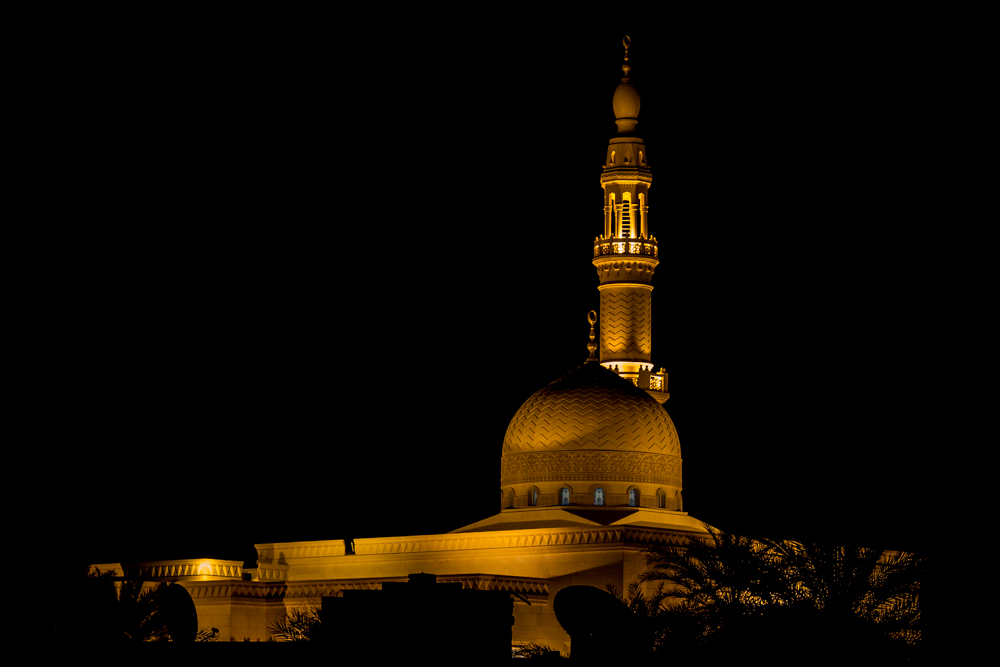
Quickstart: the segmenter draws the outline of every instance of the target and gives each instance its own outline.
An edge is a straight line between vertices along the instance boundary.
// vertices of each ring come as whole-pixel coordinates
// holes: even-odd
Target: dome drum
[[[681,457],[637,452],[585,451],[566,452],[533,452],[507,455],[501,458],[501,486],[537,483],[555,483],[597,480],[606,482],[681,486]]]
[[[636,489],[640,496],[636,505],[651,508],[661,507],[657,500],[661,491],[670,502],[662,505],[663,509],[674,509],[672,500],[681,489],[681,457],[635,452],[574,451],[570,452],[543,452],[508,455],[502,458],[501,486],[508,491],[505,507],[551,506],[564,504],[575,505],[595,505],[594,490],[599,487],[603,489],[605,506],[630,506],[629,489]],[[560,488],[569,488],[570,497],[567,504],[560,497]]]
[[[590,480],[580,480],[570,483],[516,484],[502,488],[502,510],[519,510],[540,507],[556,507],[560,506],[591,507],[601,504],[606,507],[633,507],[674,511],[681,509],[680,487],[675,485],[638,484],[598,482]],[[597,499],[597,489],[601,489],[601,503]],[[567,489],[564,496],[561,489]]]

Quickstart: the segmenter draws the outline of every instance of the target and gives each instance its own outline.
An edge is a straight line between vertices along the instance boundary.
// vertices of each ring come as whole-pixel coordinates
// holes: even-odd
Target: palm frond
[[[818,543],[750,538],[729,534],[707,526],[705,538],[688,537],[681,545],[650,546],[644,553],[649,569],[638,578],[639,583],[659,582],[665,592],[657,604],[664,603],[657,615],[668,619],[675,638],[680,627],[696,645],[727,634],[729,627],[764,628],[791,622],[821,634],[824,624],[848,629],[870,639],[878,635],[914,646],[920,639],[919,583],[924,575],[924,560],[917,555],[871,548],[844,547]],[[615,590],[611,592],[637,612],[641,591],[630,588],[627,596]],[[759,619],[751,626],[746,624],[749,619]]]
[[[272,622],[268,627],[269,632],[279,641],[295,642],[316,640],[320,630],[320,618],[317,610],[311,607],[299,608],[288,609],[284,618]]]
[[[552,654],[557,652],[545,645],[530,642],[516,646],[512,650],[512,657],[519,658],[544,658],[548,657]]]

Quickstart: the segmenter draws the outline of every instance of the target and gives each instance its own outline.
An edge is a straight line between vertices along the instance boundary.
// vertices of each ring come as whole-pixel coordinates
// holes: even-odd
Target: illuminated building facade
[[[627,44],[623,76],[612,101],[619,133],[610,140],[601,178],[604,200],[604,228],[594,241],[594,265],[599,275],[600,317],[591,314],[590,360],[530,396],[515,414],[504,437],[501,459],[500,504],[498,514],[445,534],[359,539],[257,544],[257,567],[247,572],[241,562],[209,559],[98,565],[152,581],[177,580],[192,594],[201,628],[218,627],[221,639],[267,639],[268,626],[296,606],[320,607],[321,599],[345,591],[379,589],[386,582],[406,581],[411,573],[436,574],[439,582],[460,582],[464,588],[510,592],[515,597],[513,642],[536,642],[566,652],[570,638],[557,621],[551,605],[556,593],[569,585],[624,588],[646,569],[641,552],[646,545],[677,542],[687,535],[704,532],[701,524],[683,511],[681,454],[678,434],[663,404],[668,399],[667,374],[652,367],[651,295],[653,273],[658,264],[658,242],[649,233],[649,190],[652,180],[647,149],[635,132],[641,99],[630,81]]]

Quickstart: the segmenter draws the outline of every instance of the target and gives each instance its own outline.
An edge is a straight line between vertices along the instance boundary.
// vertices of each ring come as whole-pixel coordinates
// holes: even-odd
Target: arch
[[[568,486],[564,486],[559,489],[559,505],[569,505],[571,498],[571,490]]]
[[[648,238],[647,222],[645,193],[640,192],[638,195],[638,211],[640,234],[642,238]]]
[[[605,505],[605,490],[601,487],[597,487],[594,491],[594,506],[601,506]]]
[[[629,507],[639,507],[641,499],[641,493],[639,489],[635,487],[631,487],[628,491],[627,499]]]
[[[539,493],[537,487],[531,487],[528,492],[528,502],[529,506],[538,506],[538,497]]]
[[[658,508],[662,509],[666,509],[666,492],[661,488],[656,491],[657,504],[656,502]]]
[[[613,150],[611,150],[610,164],[614,164],[615,162],[616,156],[616,152]]]
[[[640,166],[645,164],[643,151],[641,149],[639,152],[639,162]]]
[[[615,215],[615,192],[608,192],[608,219],[606,227],[607,233],[604,235],[609,238],[613,238],[618,235],[616,226],[617,218]]]
[[[675,510],[679,511],[683,511],[683,501],[682,494],[680,490],[675,492]]]
[[[198,622],[197,609],[190,594],[184,586],[175,582],[160,585],[166,587],[163,593],[163,597],[159,612],[161,618],[172,641],[183,643],[194,643],[198,629]]]
[[[622,193],[620,224],[620,232],[619,236],[622,238],[635,238],[635,231],[632,219],[631,193],[627,191]]]
[[[506,507],[513,508],[514,504],[515,492],[513,488],[509,488],[507,494],[507,500]]]

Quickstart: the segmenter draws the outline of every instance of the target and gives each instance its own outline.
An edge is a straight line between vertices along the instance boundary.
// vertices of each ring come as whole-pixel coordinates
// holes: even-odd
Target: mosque
[[[650,544],[677,543],[687,535],[704,533],[703,525],[683,510],[681,448],[675,427],[663,404],[668,400],[666,372],[652,366],[651,301],[653,274],[658,264],[658,241],[649,233],[649,190],[652,178],[647,147],[636,133],[641,98],[629,77],[628,44],[625,40],[624,75],[612,98],[618,133],[610,139],[600,179],[604,201],[604,224],[593,244],[593,263],[599,276],[600,314],[590,312],[590,356],[584,363],[533,394],[513,416],[504,437],[500,465],[499,513],[443,534],[256,544],[257,568],[247,571],[241,561],[201,559],[101,564],[96,566],[152,581],[176,580],[192,595],[200,628],[218,628],[220,639],[267,640],[269,626],[295,607],[320,607],[322,598],[350,590],[372,590],[421,572],[436,575],[438,582],[460,582],[463,588],[509,592],[514,599],[513,643],[535,642],[567,653],[571,640],[556,619],[552,604],[557,592],[570,585],[624,588],[646,569],[641,550]]]

